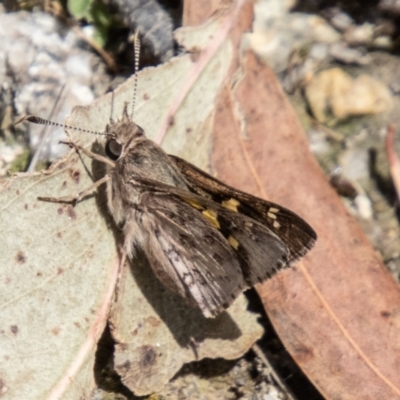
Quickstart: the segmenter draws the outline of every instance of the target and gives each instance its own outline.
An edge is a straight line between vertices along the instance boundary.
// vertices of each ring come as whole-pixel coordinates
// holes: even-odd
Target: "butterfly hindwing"
[[[205,316],[214,316],[230,305],[233,301],[248,285],[244,278],[241,266],[233,248],[223,236],[220,231],[214,228],[202,215],[199,211],[170,193],[161,193],[143,196],[144,211],[142,217],[142,229],[146,229],[152,232],[144,246],[151,265],[157,277],[164,282],[169,282],[168,287],[182,296],[190,303],[199,306]]]

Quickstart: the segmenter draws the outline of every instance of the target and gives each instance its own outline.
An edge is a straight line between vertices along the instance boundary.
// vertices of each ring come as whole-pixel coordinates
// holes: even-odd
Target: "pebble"
[[[330,44],[339,41],[341,36],[326,20],[318,16],[299,13],[283,13],[284,7],[282,6],[267,8],[270,2],[262,1],[258,6],[263,12],[256,13],[256,20],[254,26],[254,33],[250,35],[249,40],[252,47],[268,64],[277,74],[281,73],[287,69],[289,59],[294,50],[311,46],[315,43]],[[282,11],[282,15],[278,18],[279,11]]]
[[[332,68],[316,74],[306,87],[305,93],[311,109],[316,119],[321,122],[328,122],[332,115],[334,119],[340,120],[351,116],[371,114],[375,114],[391,110],[393,105],[392,96],[388,87],[381,82],[367,75],[363,74],[354,79],[340,68]]]
[[[348,47],[346,43],[342,42],[338,42],[331,45],[329,51],[329,55],[338,61],[348,64],[359,65],[366,65],[371,63],[372,59],[370,55],[365,53],[362,49],[356,48],[352,48]]]
[[[346,30],[344,34],[344,40],[349,44],[353,46],[360,45],[367,45],[372,42],[373,37],[374,33],[374,25],[369,23],[365,23],[357,26],[353,26]]]
[[[10,82],[15,89],[15,95],[14,106],[17,112],[15,120],[20,116],[30,114],[54,120],[62,123],[74,106],[91,104],[95,97],[93,86],[97,86],[97,93],[105,93],[109,81],[102,63],[91,51],[85,49],[86,45],[82,41],[72,30],[66,30],[64,26],[49,14],[38,12],[29,13],[21,11],[17,13],[0,14],[0,35],[2,39],[0,43],[0,78],[2,82]],[[65,146],[61,146],[57,143],[65,138],[65,134],[62,128],[52,128],[50,138],[42,153],[50,160],[57,159],[68,150]],[[29,130],[30,150],[34,152],[43,134],[43,126],[25,123],[17,128]],[[50,116],[51,110],[64,85],[66,86],[59,107],[59,111]]]
[[[360,194],[356,196],[357,197],[353,200],[355,206],[357,210],[357,213],[359,217],[365,220],[371,220],[373,216],[373,212],[371,200],[364,194]]]

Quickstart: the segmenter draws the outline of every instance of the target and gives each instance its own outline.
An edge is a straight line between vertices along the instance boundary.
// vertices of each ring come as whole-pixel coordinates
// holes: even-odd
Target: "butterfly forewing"
[[[256,197],[233,188],[219,181],[215,178],[182,159],[175,156],[169,156],[189,183],[192,190],[196,193],[208,196],[216,202],[240,214],[245,215],[262,224],[281,239],[289,249],[288,263],[295,261],[306,254],[314,246],[317,236],[315,232],[301,217],[289,210],[279,205]]]

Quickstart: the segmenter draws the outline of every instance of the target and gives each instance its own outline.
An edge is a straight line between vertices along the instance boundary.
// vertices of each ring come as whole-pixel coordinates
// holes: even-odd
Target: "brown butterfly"
[[[136,125],[128,115],[125,104],[122,121],[110,122],[104,134],[107,138],[105,149],[106,157],[91,152],[71,142],[66,143],[94,159],[107,164],[107,174],[87,190],[69,201],[77,202],[103,183],[107,183],[108,207],[117,225],[123,229],[125,253],[132,258],[138,246],[143,249],[155,274],[164,285],[184,298],[188,303],[199,307],[206,317],[213,317],[228,307],[242,291],[271,277],[280,270],[291,265],[311,249],[317,237],[313,229],[302,219],[294,213],[280,206],[232,188],[180,158],[166,154],[159,146],[145,136],[143,129]],[[29,116],[23,119],[40,124],[55,124],[37,117]],[[40,198],[44,200],[57,201],[51,198]]]

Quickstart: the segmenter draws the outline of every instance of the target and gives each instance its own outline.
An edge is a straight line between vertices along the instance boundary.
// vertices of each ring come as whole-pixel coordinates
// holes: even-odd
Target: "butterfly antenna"
[[[64,124],[58,123],[35,116],[31,115],[30,115],[22,117],[14,124],[16,125],[22,122],[26,121],[40,125],[44,125],[60,127],[65,129],[69,129],[77,131],[84,133],[94,134],[97,135],[108,136],[108,134],[103,132],[99,132],[85,129],[71,126]]]
[[[139,34],[139,30],[137,28],[134,35],[134,89],[132,103],[131,116],[131,120],[133,120],[134,113],[135,109],[135,105],[137,92],[137,86],[138,78],[137,76],[139,68],[140,46]]]

